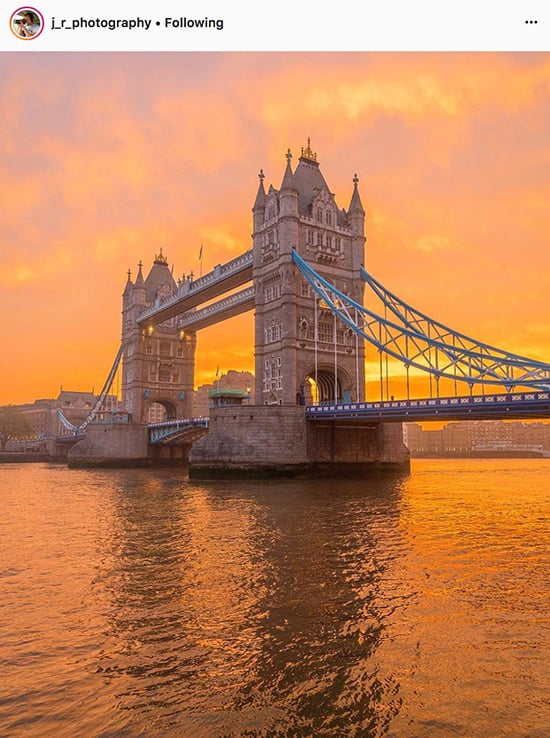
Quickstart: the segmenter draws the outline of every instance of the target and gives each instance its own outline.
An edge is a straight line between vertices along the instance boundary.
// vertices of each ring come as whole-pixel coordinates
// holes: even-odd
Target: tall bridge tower
[[[359,401],[364,399],[364,345],[351,330],[347,330],[321,302],[291,261],[293,248],[331,283],[359,303],[363,302],[364,282],[359,271],[364,263],[365,215],[359,193],[357,175],[353,180],[354,187],[348,210],[340,208],[326,182],[308,138],[308,146],[302,149],[298,164],[293,172],[290,148],[286,156],[286,169],[279,189],[270,186],[266,193],[263,170],[259,173],[260,182],[253,208],[253,276],[255,291],[255,349],[256,403],[264,405],[285,405],[336,400]]]
[[[140,261],[136,280],[132,283],[130,271],[123,295],[122,324],[123,367],[122,374],[122,401],[126,411],[131,412],[136,423],[145,423],[164,419],[158,416],[159,412],[166,418],[182,418],[191,416],[194,386],[194,356],[196,344],[196,332],[178,330],[175,318],[171,318],[148,329],[139,326],[137,319],[144,308],[155,303],[175,289],[176,284],[161,249],[145,279]]]

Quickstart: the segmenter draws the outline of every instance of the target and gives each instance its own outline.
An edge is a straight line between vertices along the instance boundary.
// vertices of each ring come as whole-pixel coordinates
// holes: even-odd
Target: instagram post
[[[357,738],[537,738],[548,735],[548,521],[550,513],[550,166],[550,57],[547,8],[541,3],[450,7],[397,0],[382,7],[225,4],[52,2],[5,5],[0,36],[2,231],[0,305],[5,333],[0,359],[0,518],[1,636],[0,735],[14,737]]]

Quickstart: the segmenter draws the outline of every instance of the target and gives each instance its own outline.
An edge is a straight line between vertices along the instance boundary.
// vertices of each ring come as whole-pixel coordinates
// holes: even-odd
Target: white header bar
[[[329,4],[283,0],[272,3],[253,3],[248,0],[175,2],[168,0],[158,3],[122,0],[112,3],[99,3],[95,0],[30,0],[34,5],[3,4],[0,38],[0,48],[6,51],[389,51],[548,51],[550,47],[549,5],[541,0],[512,1],[508,0],[463,0],[459,3],[442,0],[380,0],[379,4],[345,0]]]

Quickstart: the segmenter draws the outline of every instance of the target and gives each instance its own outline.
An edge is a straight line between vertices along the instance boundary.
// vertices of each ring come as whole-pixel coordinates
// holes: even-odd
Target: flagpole
[[[200,271],[200,277],[202,277],[202,262],[203,246],[201,242],[201,244],[199,253]]]

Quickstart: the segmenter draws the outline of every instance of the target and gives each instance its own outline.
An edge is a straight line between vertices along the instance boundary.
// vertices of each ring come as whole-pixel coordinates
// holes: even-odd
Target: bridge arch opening
[[[297,399],[298,404],[315,405],[330,402],[351,402],[351,381],[348,374],[344,370],[338,369],[336,375],[333,367],[322,366],[308,372],[305,377],[302,396]]]
[[[175,418],[176,416],[176,408],[171,402],[163,400],[154,400],[148,404],[146,411],[146,423],[156,423]]]

